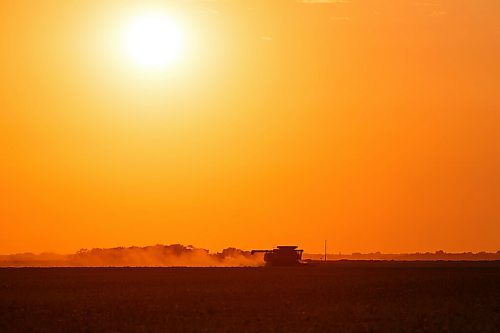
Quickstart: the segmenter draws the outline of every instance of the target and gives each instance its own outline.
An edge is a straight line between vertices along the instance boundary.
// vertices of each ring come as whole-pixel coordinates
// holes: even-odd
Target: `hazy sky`
[[[175,243],[190,244],[215,250],[230,246],[242,248],[266,248],[281,244],[298,244],[308,252],[322,252],[323,240],[328,239],[331,252],[373,251],[396,252],[437,250],[456,251],[500,251],[500,0],[249,1],[56,1],[0,1],[0,253],[31,251],[71,252],[81,248]],[[182,36],[183,52],[165,69],[154,70],[138,67],[123,50],[123,35],[130,21],[146,12],[162,12],[173,20]]]

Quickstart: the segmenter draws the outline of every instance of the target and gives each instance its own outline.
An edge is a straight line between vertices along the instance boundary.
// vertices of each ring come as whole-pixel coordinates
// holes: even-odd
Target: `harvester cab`
[[[277,246],[277,249],[267,250],[252,250],[251,253],[252,255],[256,253],[264,253],[264,260],[268,266],[292,266],[301,264],[301,260],[303,251],[296,246]]]

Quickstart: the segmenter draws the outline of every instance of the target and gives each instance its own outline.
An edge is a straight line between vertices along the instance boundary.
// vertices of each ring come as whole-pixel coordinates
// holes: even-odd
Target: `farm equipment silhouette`
[[[303,251],[296,246],[277,246],[277,249],[267,250],[252,250],[251,253],[252,255],[256,253],[264,253],[264,260],[267,266],[291,266],[300,265]]]

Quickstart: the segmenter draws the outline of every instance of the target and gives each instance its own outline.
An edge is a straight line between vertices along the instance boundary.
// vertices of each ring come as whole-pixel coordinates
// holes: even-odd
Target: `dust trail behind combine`
[[[219,253],[211,253],[207,250],[178,244],[172,245],[159,245],[143,247],[121,247],[105,249],[98,248],[89,250],[83,249],[74,254],[66,255],[46,253],[42,254],[34,254],[30,253],[0,256],[0,267],[76,267],[145,266],[207,266],[222,267],[255,266],[263,265],[263,255],[253,255],[249,252],[234,248],[228,248]]]

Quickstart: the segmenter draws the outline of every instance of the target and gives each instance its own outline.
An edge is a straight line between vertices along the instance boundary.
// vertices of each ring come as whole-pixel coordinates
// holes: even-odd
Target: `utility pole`
[[[324,245],[324,260],[326,263],[327,259],[327,240],[325,240]]]

